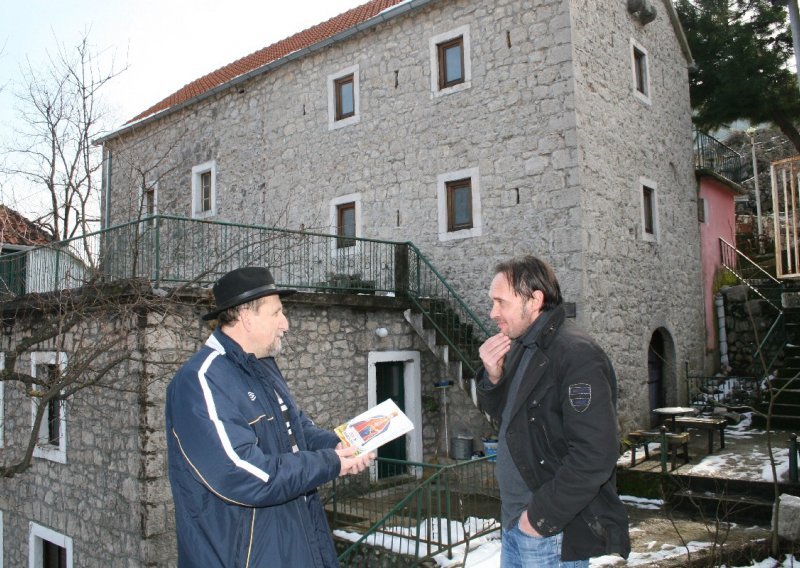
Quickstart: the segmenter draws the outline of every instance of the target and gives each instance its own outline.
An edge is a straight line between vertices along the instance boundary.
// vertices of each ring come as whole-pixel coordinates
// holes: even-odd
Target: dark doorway
[[[650,417],[650,427],[656,427],[659,423],[659,416],[651,412],[653,409],[665,406],[664,370],[665,364],[665,351],[664,338],[660,332],[656,331],[652,337],[648,349],[648,390]]]
[[[400,361],[376,363],[376,403],[380,403],[389,398],[393,400],[402,411],[406,412],[404,396],[405,389],[404,380],[404,362]],[[404,435],[378,448],[378,457],[402,460],[407,460],[406,445],[406,436]],[[378,463],[378,479],[388,477],[401,473],[401,468],[393,464]]]

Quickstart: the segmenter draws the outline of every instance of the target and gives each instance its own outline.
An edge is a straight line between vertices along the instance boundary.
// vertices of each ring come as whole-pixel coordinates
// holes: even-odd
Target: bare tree
[[[90,231],[99,219],[99,210],[102,156],[100,149],[93,146],[92,141],[104,128],[104,115],[100,95],[104,86],[122,71],[115,71],[113,60],[105,70],[99,56],[93,53],[88,37],[84,35],[77,45],[70,49],[60,46],[55,54],[48,55],[47,64],[40,68],[28,62],[22,71],[23,85],[16,93],[19,109],[19,118],[15,130],[14,147],[6,149],[8,159],[4,169],[6,175],[22,180],[36,191],[45,191],[47,201],[43,212],[35,221],[58,240],[65,240]]]

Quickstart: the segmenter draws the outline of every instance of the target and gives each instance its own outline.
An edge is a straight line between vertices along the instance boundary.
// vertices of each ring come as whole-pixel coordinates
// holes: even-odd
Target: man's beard
[[[267,357],[275,357],[281,352],[282,346],[282,342],[281,338],[276,337],[273,341],[267,348]]]

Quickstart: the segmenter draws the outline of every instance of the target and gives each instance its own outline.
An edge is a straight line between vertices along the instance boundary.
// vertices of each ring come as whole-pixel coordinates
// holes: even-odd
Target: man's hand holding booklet
[[[410,420],[390,398],[339,426],[334,430],[341,440],[343,446],[348,447],[352,446],[356,448],[356,455],[361,453],[375,450],[386,443],[412,430],[414,426]]]

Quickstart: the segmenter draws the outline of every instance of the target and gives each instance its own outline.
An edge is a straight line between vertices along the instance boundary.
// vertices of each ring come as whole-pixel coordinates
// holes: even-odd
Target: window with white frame
[[[358,192],[334,198],[330,203],[330,213],[331,233],[338,235],[332,246],[333,255],[358,251],[358,242],[354,239],[362,236],[361,219],[361,196]]]
[[[216,193],[216,170],[215,161],[209,161],[192,168],[192,218],[203,218],[215,216],[217,214]]]
[[[5,381],[0,381],[0,448],[4,447],[4,385]],[[5,353],[0,353],[0,370],[5,370]],[[0,562],[0,568],[2,567],[2,562]],[[0,546],[0,555],[2,549]]]
[[[29,530],[29,568],[73,568],[73,546],[72,539],[51,529],[30,521]]]
[[[645,48],[638,44],[635,40],[631,39],[631,58],[633,85],[633,91],[635,96],[644,102],[650,103],[649,59]]]
[[[444,241],[475,237],[482,235],[482,223],[479,173],[478,168],[470,168],[439,175],[437,179],[438,222],[439,241]]]
[[[471,86],[471,80],[470,33],[469,26],[462,26],[430,38],[430,53],[431,89],[435,96],[447,94],[467,89]]]
[[[158,182],[149,184],[144,183],[140,191],[140,205],[141,209],[140,216],[141,220],[140,227],[141,230],[155,226],[156,221],[155,216],[158,212]]]
[[[58,396],[45,400],[39,397],[32,397],[31,416],[33,425],[39,404],[45,405],[39,426],[36,445],[32,456],[66,464],[66,448],[67,442],[66,419],[66,403]],[[46,392],[59,378],[60,374],[65,371],[67,359],[65,353],[47,352],[33,352],[31,356],[31,375],[36,381],[36,388]]]
[[[654,242],[658,242],[658,210],[657,187],[654,182],[645,178],[640,178],[640,188],[642,219],[642,235],[644,240]]]
[[[327,80],[329,129],[330,130],[358,123],[360,119],[359,70],[359,66],[355,65],[329,75]]]

